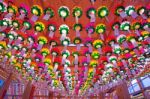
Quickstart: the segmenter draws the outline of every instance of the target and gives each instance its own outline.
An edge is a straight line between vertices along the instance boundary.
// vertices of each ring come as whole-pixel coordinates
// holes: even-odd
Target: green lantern
[[[68,17],[70,13],[69,8],[65,6],[61,6],[58,10],[59,16],[64,19]]]
[[[108,16],[109,12],[107,7],[105,6],[103,6],[99,8],[98,9],[97,13],[100,18],[103,18]]]
[[[54,17],[54,12],[51,8],[47,8],[44,10],[44,14],[45,14],[43,18],[43,19],[48,20],[53,17]]]

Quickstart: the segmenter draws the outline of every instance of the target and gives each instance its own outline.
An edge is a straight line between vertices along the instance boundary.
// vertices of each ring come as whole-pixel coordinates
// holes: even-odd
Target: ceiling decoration
[[[62,2],[61,0],[56,1],[40,0],[36,2],[24,0],[24,3],[15,0],[13,1],[7,1],[0,0],[0,42],[1,64],[9,64],[13,67],[27,80],[33,80],[36,86],[36,82],[45,82],[51,89],[59,91],[58,89],[63,90],[69,94],[85,94],[92,93],[89,91],[94,91],[97,84],[107,85],[111,82],[115,82],[121,79],[129,80],[133,78],[144,70],[145,61],[142,67],[139,63],[140,60],[146,60],[148,57],[144,54],[149,54],[150,50],[150,5],[146,5],[147,1],[143,3],[136,1],[125,2],[121,0],[117,2],[107,1],[90,0],[86,1],[82,0],[78,1],[72,0]]]

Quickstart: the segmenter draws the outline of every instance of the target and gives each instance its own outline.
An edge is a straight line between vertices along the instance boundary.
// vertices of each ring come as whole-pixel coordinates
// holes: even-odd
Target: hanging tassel
[[[75,55],[75,61],[74,62],[76,66],[78,63],[78,57],[79,56]]]
[[[134,40],[136,39],[132,39],[131,42],[134,47],[137,47],[138,45],[136,41]]]
[[[80,31],[76,31],[76,37],[80,37]]]
[[[134,19],[138,17],[138,14],[135,12],[134,11],[131,15],[133,19],[134,17]]]
[[[90,53],[93,52],[93,46],[92,48],[91,44],[87,47],[89,47],[89,51]]]
[[[124,48],[128,48],[129,47],[126,41],[125,40],[122,44]]]
[[[123,18],[127,17],[127,15],[123,10],[121,13],[120,11],[120,16]]]
[[[90,15],[91,19],[90,17],[90,22],[93,23],[96,21],[96,18],[94,14],[92,14]]]
[[[109,21],[109,20],[107,16],[105,16],[105,17],[107,21],[108,23]]]
[[[38,20],[38,16],[34,15],[31,17],[31,19],[34,23],[35,22]]]
[[[101,32],[100,34],[100,40],[101,38],[104,42],[104,36]]]
[[[67,56],[65,54],[62,59],[62,64],[65,64],[65,61]]]
[[[144,14],[141,15],[143,19],[147,19],[147,16]]]
[[[53,38],[54,34],[54,32],[52,31],[49,32],[49,37]]]
[[[33,44],[34,43],[30,42],[27,47],[27,48],[31,48]]]
[[[62,33],[60,40],[62,41],[63,40],[66,38],[66,33]]]
[[[115,31],[115,36],[118,36],[119,34],[119,30],[115,28],[114,33]]]
[[[13,15],[13,13],[9,13],[5,15],[5,18],[11,19],[11,18]]]
[[[25,14],[21,14],[19,17],[19,19],[24,19],[25,18]]]
[[[54,55],[53,54],[52,61],[53,63],[54,61],[56,56]]]
[[[58,65],[54,65],[53,73],[54,72],[56,72],[58,68]]]
[[[21,42],[21,40],[19,39],[15,41],[15,45],[19,45]]]
[[[25,53],[25,51],[23,49],[20,54],[22,57]]]
[[[77,44],[77,50],[78,52],[81,48],[80,44]]]
[[[43,19],[45,20],[49,20],[50,16],[50,14],[45,14],[47,15],[44,15]]]
[[[37,50],[41,50],[43,46],[42,44],[38,44]]]
[[[90,62],[91,59],[90,54],[87,54],[87,62]]]
[[[78,16],[75,16],[75,19],[77,25],[78,23]]]
[[[101,48],[98,48],[99,53],[102,55],[102,51]]]
[[[140,34],[138,30],[135,30],[135,33],[138,35],[136,36],[140,36]]]

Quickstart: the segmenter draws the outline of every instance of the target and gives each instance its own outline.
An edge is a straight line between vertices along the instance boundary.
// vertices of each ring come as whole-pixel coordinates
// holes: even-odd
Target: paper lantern
[[[141,34],[143,38],[149,42],[150,40],[150,33],[147,31],[142,31]]]
[[[127,15],[125,11],[125,10],[124,6],[117,6],[116,11],[115,9],[115,14],[122,17],[123,18],[125,18]]]
[[[0,32],[0,41],[3,41],[6,36],[6,33],[4,32]]]
[[[0,2],[0,9],[1,7],[0,12],[2,13],[7,11],[7,6],[5,2]]]
[[[11,17],[17,13],[17,7],[14,5],[9,5],[8,7],[7,5],[7,10],[8,14],[5,15],[5,18],[9,18],[7,19],[13,18]]]
[[[61,42],[62,45],[66,47],[70,44],[70,39],[71,38],[68,37],[64,38]]]
[[[95,31],[95,29],[93,25],[94,24],[88,24],[86,27],[86,32],[87,32],[89,37],[91,37],[91,33],[92,35]]]
[[[121,54],[122,51],[121,47],[117,44],[115,44],[113,50],[114,54],[119,54],[117,55]]]
[[[109,61],[115,65],[113,66],[117,66],[117,57],[113,55],[109,57]]]
[[[88,66],[89,63],[86,58],[83,58],[82,61],[83,66]]]
[[[105,6],[101,6],[103,7],[99,7],[97,13],[100,18],[104,18],[104,16],[107,20],[108,22],[108,18],[107,17],[109,13],[108,8]]]
[[[126,35],[122,34],[121,34],[117,37],[117,41],[118,43],[123,45],[123,47],[127,48],[128,46],[127,42],[126,41]]]
[[[114,24],[113,22],[112,29],[114,30],[115,36],[118,36],[119,34],[120,23],[119,22],[115,22]]]
[[[66,24],[62,24],[59,28],[59,29],[61,36],[60,40],[62,40],[66,38],[66,36],[69,32],[69,28]]]
[[[19,45],[22,41],[23,42],[26,37],[25,35],[21,34],[18,33],[17,37],[16,38],[15,45]]]
[[[35,36],[33,35],[28,35],[27,41],[28,45],[27,43],[28,46],[26,47],[31,48],[35,41]]]
[[[112,54],[112,48],[111,47],[106,45],[107,46],[102,47],[104,48],[102,49],[106,56],[107,55],[108,56]]]
[[[147,7],[142,6],[137,9],[137,14],[142,16],[143,19],[147,19],[147,16],[145,14],[147,9],[145,8]]]
[[[30,13],[29,7],[23,4],[18,8],[18,9],[20,16],[19,14],[19,19],[24,19],[28,14],[29,11]]]
[[[131,34],[127,35],[127,40],[132,43],[134,47],[135,47],[139,46],[137,44],[135,35]]]
[[[8,44],[11,44],[13,40],[15,40],[17,34],[15,34],[17,33],[12,31],[8,33],[7,36],[7,37],[9,40]]]
[[[109,35],[106,40],[106,41],[108,44],[109,45],[113,48],[116,42],[116,39],[114,35]]]
[[[49,50],[52,51],[50,50],[54,47],[52,46],[57,46],[58,44],[57,38],[54,37],[50,39],[49,42],[50,46]]]
[[[23,28],[20,30],[23,32],[27,31],[25,30],[30,30],[32,27],[31,22],[27,21],[24,21],[23,24]]]
[[[128,16],[130,16],[130,15],[134,18],[136,18],[138,15],[135,10],[135,7],[130,5],[126,7],[125,10]]]
[[[43,60],[43,61],[46,66],[49,66],[51,63],[51,59],[47,57]]]
[[[13,20],[12,23],[12,27],[15,29],[19,29],[20,25],[21,24],[17,21],[19,20]]]
[[[70,56],[70,52],[67,50],[66,50],[62,52],[62,63],[63,65],[65,61],[66,59],[66,58]]]
[[[91,54],[92,58],[95,59],[99,59],[100,55],[98,51],[93,51]]]
[[[24,47],[21,48],[20,56],[24,56],[24,55],[28,50],[28,48]]]
[[[94,40],[93,44],[94,48],[98,49],[99,53],[102,54],[102,53],[101,49],[103,45],[103,41],[99,39],[95,40]]]
[[[50,24],[48,25],[49,37],[51,37],[52,38],[54,34],[54,33],[56,30],[56,26],[52,24]]]
[[[138,35],[136,36],[140,36],[139,30],[142,29],[141,23],[139,22],[134,22],[131,28],[134,28],[132,29],[136,31],[134,32]]]
[[[113,64],[109,63],[105,65],[107,70],[110,69],[111,69],[115,66]]]
[[[50,52],[48,48],[42,48],[41,50],[41,54],[45,57],[42,58],[44,58],[48,55],[49,55]]]
[[[39,36],[38,39],[38,45],[37,50],[41,50],[43,46],[43,45],[47,43],[47,38],[43,36]]]
[[[100,37],[103,41],[104,39],[103,33],[104,35],[106,28],[106,26],[104,24],[98,24],[96,27],[96,33],[99,34],[100,34]]]
[[[79,52],[75,51],[77,52],[74,52],[72,53],[75,59],[74,60],[74,64],[77,65],[79,64],[78,60]]]
[[[55,47],[55,49],[54,47],[51,51],[52,57],[53,55],[52,61],[54,62],[55,57],[59,55],[60,54],[60,50],[59,49]]]
[[[143,25],[143,29],[144,29],[149,32],[150,32],[150,22],[145,22]]]
[[[80,24],[74,24],[74,28],[73,28],[76,32],[76,37],[80,37],[80,31],[82,31],[82,25]]]
[[[50,18],[54,17],[54,12],[52,8],[47,8],[45,9],[44,10],[44,15],[43,19],[48,21]]]
[[[69,8],[65,6],[61,6],[58,10],[59,16],[65,20],[69,15],[70,13]]]
[[[73,18],[74,16],[77,24],[78,22],[78,17],[79,19],[82,15],[82,13],[83,13],[81,8],[76,6],[76,7],[73,8],[73,14],[72,12],[73,16]]]
[[[6,48],[6,42],[4,41],[0,41],[0,48],[1,50]]]
[[[9,22],[5,20],[0,20],[0,28],[1,26],[0,31],[2,31],[6,30],[9,25]]]
[[[31,9],[31,12],[33,15],[31,18],[32,21],[35,22],[37,21],[39,17],[43,14],[43,9],[38,5],[33,5]]]
[[[54,67],[53,71],[56,72],[57,69],[61,62],[61,59],[58,57],[55,58],[53,63]]]
[[[89,21],[92,22],[92,23],[96,21],[96,12],[95,8],[91,7],[89,8],[88,9],[86,13],[87,17],[91,20]]]
[[[80,50],[80,44],[82,43],[82,39],[79,37],[75,37],[77,38],[74,38],[73,42],[75,42],[73,43],[77,45],[77,50]]]
[[[37,32],[43,32],[45,28],[45,27],[44,23],[40,22],[36,22],[34,26],[34,30]]]
[[[126,31],[130,32],[130,27],[131,29],[130,24],[130,22],[128,21],[123,21],[120,26],[120,28],[122,31]]]

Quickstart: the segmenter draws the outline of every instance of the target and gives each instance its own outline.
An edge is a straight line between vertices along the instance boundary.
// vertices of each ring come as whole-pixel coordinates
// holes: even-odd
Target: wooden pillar
[[[116,93],[118,97],[118,99],[131,99],[128,89],[127,83],[124,81],[123,80],[122,84],[118,85],[116,88]]]
[[[23,97],[22,99],[33,99],[33,98],[35,87],[32,83],[33,82],[29,81],[24,92]]]
[[[5,96],[10,84],[11,83],[13,74],[11,72],[8,77],[4,83],[4,84],[1,90],[0,91],[0,99],[4,99]]]

